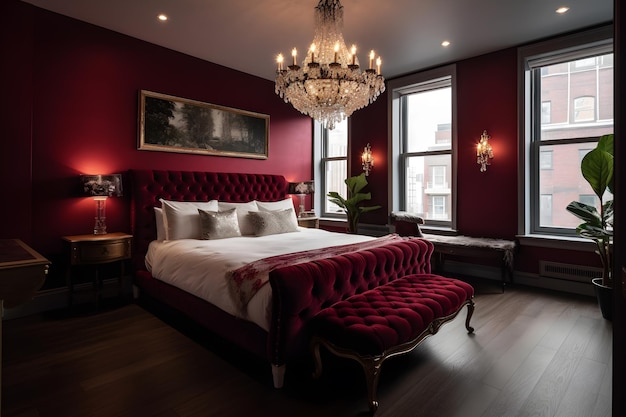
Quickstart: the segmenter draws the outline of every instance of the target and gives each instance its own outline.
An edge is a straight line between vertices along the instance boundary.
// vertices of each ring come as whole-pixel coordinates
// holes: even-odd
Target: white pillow
[[[294,208],[290,208],[286,210],[264,211],[250,212],[248,215],[250,220],[254,227],[254,234],[257,236],[264,236],[274,234],[279,234],[299,231],[297,223],[294,225],[290,218],[294,215]]]
[[[237,217],[236,208],[224,211],[207,211],[198,209],[201,221],[201,239],[206,240],[210,240],[228,238],[241,236]]]
[[[166,227],[164,221],[164,217],[162,208],[156,207],[154,207],[155,219],[156,225],[157,239],[158,241],[162,241],[166,239]]]
[[[220,201],[218,204],[219,211],[223,211],[235,208],[237,212],[237,216],[240,230],[242,235],[254,235],[254,228],[247,216],[248,212],[252,211],[254,212],[258,211],[258,207],[255,201],[251,201],[246,203],[236,203],[224,202]]]
[[[274,211],[287,210],[291,209],[291,217],[287,220],[291,222],[294,227],[298,227],[298,221],[297,217],[295,213],[293,202],[291,198],[288,198],[283,200],[274,202],[267,202],[255,201],[260,211]]]
[[[170,201],[161,199],[164,218],[166,240],[189,239],[200,239],[201,233],[201,229],[200,216],[197,209],[211,211],[218,211],[218,204],[217,200],[213,200],[206,202],[186,202]]]

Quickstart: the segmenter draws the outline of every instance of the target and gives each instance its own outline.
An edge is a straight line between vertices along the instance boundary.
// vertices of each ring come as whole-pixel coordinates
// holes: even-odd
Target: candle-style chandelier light
[[[380,71],[382,61],[372,50],[369,55],[369,68],[363,71],[360,68],[355,45],[348,49],[342,36],[343,20],[343,7],[338,0],[320,0],[315,10],[315,32],[314,39],[301,66],[297,64],[297,48],[291,52],[293,63],[285,69],[283,54],[277,56],[277,72],[275,90],[278,95],[299,111],[322,123],[324,127],[330,129],[357,110],[373,102],[385,89],[384,79]]]

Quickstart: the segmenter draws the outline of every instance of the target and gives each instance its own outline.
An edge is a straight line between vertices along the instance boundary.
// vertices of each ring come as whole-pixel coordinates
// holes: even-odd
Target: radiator
[[[539,276],[579,282],[590,283],[593,278],[602,277],[602,270],[601,268],[578,265],[548,261],[540,261],[540,269]]]

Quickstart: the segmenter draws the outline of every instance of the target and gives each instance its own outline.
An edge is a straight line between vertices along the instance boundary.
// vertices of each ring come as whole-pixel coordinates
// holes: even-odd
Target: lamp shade
[[[111,174],[109,175],[81,175],[82,195],[87,196],[98,196],[119,197],[123,196],[122,178],[122,174]]]
[[[303,182],[299,182],[291,183],[290,181],[288,188],[288,194],[314,194],[314,181],[305,181]]]

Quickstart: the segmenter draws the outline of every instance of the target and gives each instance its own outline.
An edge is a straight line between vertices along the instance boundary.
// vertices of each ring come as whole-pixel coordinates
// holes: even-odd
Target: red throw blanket
[[[396,234],[391,234],[369,241],[356,243],[285,254],[266,258],[255,261],[229,272],[229,286],[232,294],[238,308],[243,312],[245,307],[255,293],[264,285],[269,281],[269,272],[274,269],[285,266],[303,263],[333,256],[377,247],[385,245],[391,242],[406,239]]]

